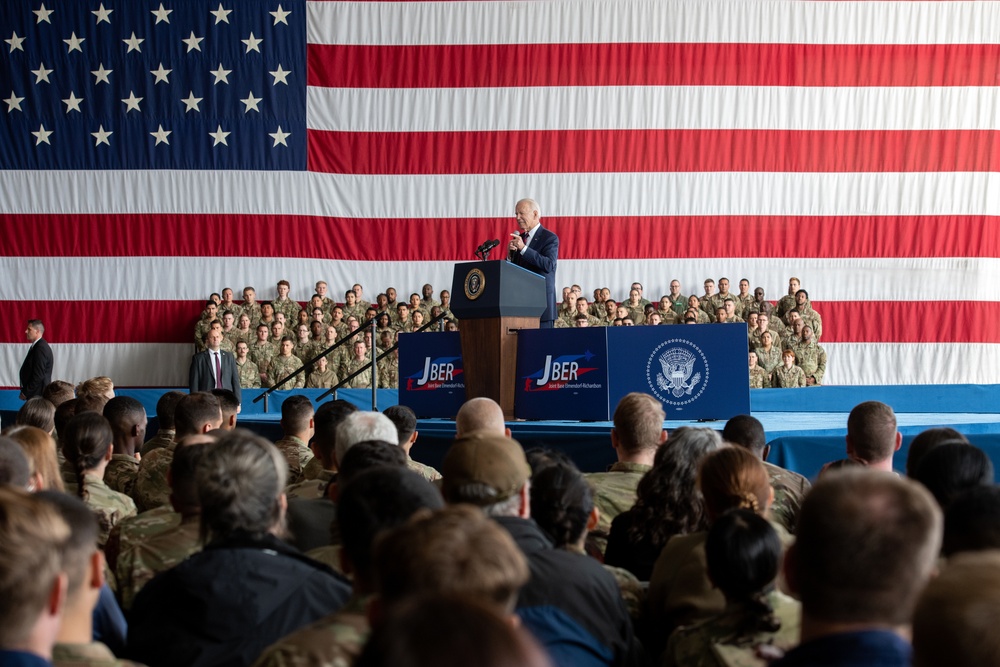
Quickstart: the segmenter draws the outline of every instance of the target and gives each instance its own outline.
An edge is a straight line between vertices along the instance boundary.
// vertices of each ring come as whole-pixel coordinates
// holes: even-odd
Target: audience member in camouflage
[[[159,573],[173,567],[201,549],[199,513],[181,517],[179,523],[134,544],[132,548],[119,554],[116,571],[119,599],[123,610],[128,611],[131,607],[135,597],[141,589]]]
[[[796,302],[795,294],[800,288],[800,282],[798,278],[792,276],[789,281],[787,294],[779,299],[775,308],[775,313],[778,318],[783,318],[788,311],[794,309]]]
[[[398,348],[377,362],[378,376],[378,386],[381,388],[398,389],[399,377]]]
[[[260,322],[262,315],[261,306],[256,300],[255,290],[251,287],[246,287],[243,292],[243,302],[240,306],[241,312],[249,316],[250,320],[250,325],[253,329]]]
[[[107,542],[110,532],[115,525],[124,518],[136,515],[137,511],[136,504],[131,498],[108,487],[99,475],[87,472],[84,476],[84,484],[83,501],[90,507],[97,517],[100,529],[99,540],[99,546],[103,549]],[[67,484],[67,492],[73,494],[79,493],[75,484],[72,489]]]
[[[799,290],[796,294],[796,305],[795,309],[805,323],[813,329],[815,340],[820,341],[822,334],[822,319],[819,313],[813,309],[806,290]]]
[[[260,373],[256,364],[248,358],[249,348],[247,343],[240,341],[237,345],[235,359],[241,388],[261,388]]]
[[[796,361],[805,374],[807,385],[812,386],[821,385],[825,374],[827,358],[825,350],[815,342],[811,327],[805,326],[802,333],[802,340],[792,348],[796,355]]]
[[[345,385],[350,388],[369,388],[371,385],[371,359],[367,355],[367,347],[362,339],[354,343],[354,356],[348,361],[344,367],[343,377],[345,378],[360,370],[363,371],[356,375]]]
[[[281,409],[281,425],[284,436],[274,444],[284,457],[288,465],[288,484],[295,484],[303,481],[303,469],[314,457],[313,453],[307,444],[314,434],[314,408],[309,398],[302,395],[294,395],[287,398],[283,403]]]
[[[142,448],[148,422],[144,406],[136,399],[126,396],[115,396],[105,405],[103,413],[112,429],[114,453],[104,472],[104,481],[111,489],[127,495],[131,495],[139,465],[135,453]]]
[[[773,345],[773,335],[770,331],[766,331],[761,334],[761,347],[754,350],[757,356],[758,365],[769,375],[781,364],[782,350],[777,346]]]
[[[771,519],[792,535],[796,533],[799,511],[804,497],[811,487],[809,481],[801,475],[772,464],[766,460],[770,450],[763,426],[760,421],[749,415],[739,415],[728,420],[723,432],[723,439],[727,442],[744,447],[764,462],[774,494],[770,512]]]
[[[757,365],[757,356],[756,352],[751,351],[748,356],[749,364],[749,385],[751,389],[770,388],[770,376],[761,367]]]
[[[283,280],[277,284],[277,298],[273,299],[271,303],[275,313],[283,313],[287,323],[297,322],[297,315],[302,306],[299,303],[289,298],[290,286],[287,281]]]
[[[657,450],[667,439],[667,433],[663,426],[665,414],[660,402],[648,394],[633,392],[620,399],[614,414],[614,427],[611,432],[611,442],[618,460],[604,473],[593,473],[584,475],[593,490],[593,501],[600,514],[597,526],[590,531],[589,541],[603,554],[607,544],[607,539],[613,519],[633,506],[636,500],[636,488],[642,476],[652,468],[653,459]]]
[[[370,634],[367,609],[372,596],[354,594],[340,611],[298,631],[268,648],[257,661],[253,667],[348,667],[354,663]]]
[[[805,375],[802,369],[795,365],[795,353],[791,350],[785,350],[782,354],[782,365],[775,368],[772,374],[772,386],[778,388],[785,388],[806,387]]]
[[[335,386],[339,380],[334,370],[328,368],[328,362],[326,357],[322,357],[316,363],[315,368],[312,373],[309,373],[305,384],[305,388],[331,388]]]
[[[169,504],[160,507],[140,513],[134,516],[125,518],[112,529],[105,550],[106,561],[109,569],[116,574],[116,579],[121,578],[116,568],[120,556],[123,552],[133,549],[135,545],[178,525],[182,518]]]
[[[112,458],[105,470],[104,481],[110,489],[126,495],[131,496],[139,466],[139,461],[133,456],[125,454],[113,454]]]
[[[173,442],[175,433],[174,423],[176,405],[187,394],[177,391],[170,391],[162,394],[157,403],[156,410],[158,429],[156,435],[144,443],[140,451],[143,457],[153,450],[166,446]]]
[[[272,358],[269,366],[267,386],[276,386],[293,373],[303,367],[300,359],[292,354],[294,343],[290,336],[284,336],[281,341],[281,347],[279,353]],[[287,390],[303,388],[305,383],[305,373],[300,373],[280,388]]]

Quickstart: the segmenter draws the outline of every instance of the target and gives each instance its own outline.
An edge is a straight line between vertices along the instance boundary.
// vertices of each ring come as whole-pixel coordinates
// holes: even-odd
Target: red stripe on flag
[[[7,316],[0,343],[16,343],[24,341],[23,328],[27,319],[40,318],[46,324],[46,339],[52,343],[193,343],[194,327],[203,303],[190,301],[151,301],[128,302],[100,301],[57,302],[53,301],[0,301],[0,307]],[[949,343],[1000,343],[1000,328],[995,324],[1000,318],[1000,302],[955,301],[951,302],[857,302],[812,302],[824,320],[822,342]]]
[[[732,130],[598,130],[450,132],[338,132],[311,130],[308,139],[310,171],[347,174],[421,174],[727,172],[975,172],[1000,170],[1000,151],[993,147],[1000,134],[993,130],[874,131]]]
[[[434,88],[558,86],[836,86],[852,87],[911,86],[996,86],[1000,78],[1000,44],[941,44],[913,45],[693,43],[591,43],[585,44],[426,45],[416,46],[308,45],[308,85],[339,88]]]
[[[304,216],[205,215],[61,215],[6,215],[0,222],[0,256],[15,257],[193,257],[214,256],[221,247],[227,256],[259,257],[263,248],[280,246],[288,257],[365,261],[451,261],[472,259],[471,250],[488,238],[500,238],[516,228],[513,218],[449,218],[432,221],[441,225],[435,244],[426,244],[428,219],[329,218]],[[548,216],[543,223],[560,234],[560,258],[603,260],[702,257],[706,239],[740,239],[712,252],[719,257],[742,258],[774,257],[859,258],[1000,257],[1000,216]],[[802,235],[808,235],[809,244],[801,244]],[[44,226],[47,234],[34,233]]]
[[[23,330],[28,319],[40,319],[46,325],[45,338],[49,343],[189,343],[194,344],[194,326],[205,302],[152,300],[146,301],[109,301],[0,301],[0,309],[4,314],[5,325],[0,336],[1,343],[13,343],[25,341]],[[149,365],[159,363],[158,359],[151,355]]]

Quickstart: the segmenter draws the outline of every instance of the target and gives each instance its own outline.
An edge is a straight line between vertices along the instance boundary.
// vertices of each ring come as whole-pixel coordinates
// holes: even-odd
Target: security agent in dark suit
[[[559,241],[558,236],[540,225],[540,210],[538,205],[533,199],[522,199],[516,204],[515,211],[518,225],[521,230],[520,234],[512,234],[508,249],[510,261],[544,277],[546,286],[546,308],[540,318],[540,328],[553,328],[556,317],[556,297],[555,278]]]
[[[217,388],[222,388],[231,390],[241,404],[241,389],[238,371],[235,360],[232,354],[220,349],[223,334],[217,329],[211,329],[205,334],[206,349],[194,355],[190,366],[189,377],[190,392],[207,391]],[[217,384],[217,370],[220,371]]]
[[[34,319],[28,321],[25,333],[27,340],[31,345],[19,371],[20,393],[20,399],[25,400],[42,395],[43,390],[51,381],[53,365],[53,357],[52,352],[48,344],[42,337],[44,333],[44,325],[40,320]]]

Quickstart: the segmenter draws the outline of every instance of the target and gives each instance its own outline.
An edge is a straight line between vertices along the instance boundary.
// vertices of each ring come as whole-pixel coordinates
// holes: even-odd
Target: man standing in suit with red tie
[[[556,317],[555,277],[559,243],[558,235],[542,227],[540,223],[540,208],[533,199],[522,199],[516,204],[515,211],[518,225],[521,230],[520,234],[512,234],[508,249],[510,261],[544,277],[546,286],[546,308],[540,319],[540,328],[553,328]]]
[[[220,349],[223,333],[217,328],[208,330],[205,336],[206,349],[194,355],[190,366],[189,377],[190,392],[209,391],[217,388],[228,389],[234,393],[238,403],[241,403],[241,388],[238,369],[233,354]]]
[[[20,399],[25,400],[42,395],[43,390],[51,381],[53,365],[53,355],[47,342],[42,338],[44,333],[44,325],[40,319],[29,320],[25,332],[27,340],[31,345],[19,371],[20,391]]]

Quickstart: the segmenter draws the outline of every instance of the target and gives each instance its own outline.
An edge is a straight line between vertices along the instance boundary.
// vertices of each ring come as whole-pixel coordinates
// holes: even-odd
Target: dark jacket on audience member
[[[128,657],[154,667],[204,667],[213,666],[236,667],[252,664],[265,648],[282,637],[342,607],[350,595],[349,586],[329,568],[308,559],[299,552],[273,536],[262,539],[232,538],[214,542],[176,567],[157,576],[136,597],[131,613],[128,640]]]
[[[496,517],[496,521],[509,532],[527,558],[531,574],[530,581],[521,589],[516,609],[524,625],[547,649],[558,667],[598,665],[630,666],[647,664],[643,650],[634,635],[629,615],[614,577],[595,560],[585,555],[554,548],[534,521],[513,517]]]

